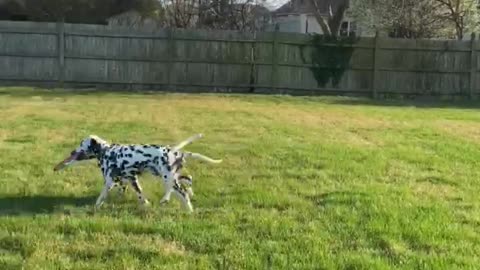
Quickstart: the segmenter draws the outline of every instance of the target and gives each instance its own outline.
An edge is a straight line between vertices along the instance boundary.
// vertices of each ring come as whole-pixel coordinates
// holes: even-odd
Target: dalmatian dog
[[[175,193],[181,200],[188,211],[192,212],[193,210],[190,199],[193,194],[193,189],[184,187],[192,184],[192,177],[181,175],[181,170],[187,158],[197,159],[211,163],[219,163],[223,160],[216,160],[197,153],[179,151],[184,147],[194,141],[203,137],[201,133],[187,139],[172,147],[168,145],[134,144],[111,144],[96,135],[91,135],[82,140],[79,146],[71,152],[70,156],[55,166],[53,171],[58,171],[77,162],[86,160],[97,159],[100,168],[104,179],[104,186],[96,202],[96,208],[100,207],[106,198],[109,191],[116,186],[120,186],[120,190],[124,193],[129,182],[137,194],[140,203],[145,204],[149,204],[148,200],[143,194],[138,178],[144,171],[148,172],[163,179],[165,190],[164,195],[160,202],[161,204],[169,202],[172,193]]]

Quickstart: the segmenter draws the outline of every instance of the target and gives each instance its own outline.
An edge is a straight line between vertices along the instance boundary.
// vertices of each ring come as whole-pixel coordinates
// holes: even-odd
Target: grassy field
[[[268,96],[158,94],[66,93],[14,88],[0,89],[0,269],[175,269],[326,269],[478,269],[480,262],[480,112],[473,106],[448,106],[444,104],[424,104],[420,107],[405,103],[374,104],[361,100],[345,98],[312,98]],[[152,205],[146,208],[140,207],[131,188],[123,198],[114,189],[100,211],[91,211],[104,183],[94,161],[54,174],[52,167],[65,157],[87,135],[96,134],[112,142],[172,144],[198,132],[206,136],[187,148],[225,161],[219,165],[190,161],[185,170],[194,176],[194,214],[187,214],[174,196],[168,205],[158,205],[163,192],[163,185],[153,177],[145,174],[140,180]]]

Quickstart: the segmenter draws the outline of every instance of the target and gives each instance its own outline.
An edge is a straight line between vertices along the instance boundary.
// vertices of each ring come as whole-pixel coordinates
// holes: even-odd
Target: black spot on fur
[[[120,166],[121,170],[124,170],[126,165],[128,165],[129,161],[128,163],[128,160],[123,160]]]
[[[168,164],[167,159],[164,157],[161,158],[162,164],[163,166]]]
[[[144,153],[144,152],[138,149],[134,151],[137,153],[142,154]]]
[[[149,168],[153,175],[158,176],[160,175],[160,173],[156,167],[154,166],[150,166],[147,168]]]
[[[178,184],[176,181],[173,188],[183,197],[186,197],[185,193],[182,189]]]
[[[153,156],[150,154],[144,154],[145,157],[151,158]]]

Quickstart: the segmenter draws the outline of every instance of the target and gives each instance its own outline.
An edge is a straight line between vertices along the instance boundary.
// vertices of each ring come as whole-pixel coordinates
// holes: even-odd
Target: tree
[[[442,12],[440,15],[441,18],[449,21],[454,24],[455,29],[456,39],[462,40],[466,31],[471,30],[475,30],[478,25],[478,0],[435,0]]]
[[[213,1],[206,2],[201,5],[199,11],[199,18],[197,26],[200,28],[221,29],[237,30],[242,31],[251,31],[260,30],[262,26],[263,20],[267,19],[269,15],[269,11],[262,5],[264,1],[256,3],[256,0],[246,0],[241,2],[230,0],[229,2],[225,0],[211,0]]]
[[[195,0],[162,0],[162,5],[164,9],[165,15],[165,25],[167,26],[181,28],[189,28],[194,26],[197,18],[198,10],[198,2]]]
[[[64,21],[68,23],[83,23],[106,24],[108,19],[114,15],[123,14],[112,19],[116,24],[124,26],[139,27],[149,24],[150,25],[179,28],[202,28],[225,29],[245,31],[250,31],[259,27],[256,20],[258,13],[269,14],[268,10],[263,8],[254,1],[265,1],[262,0],[144,0],[24,0],[26,4],[22,7],[14,7],[23,9],[27,14],[30,20],[37,21],[51,22]],[[128,12],[128,14],[121,13]]]
[[[448,38],[451,34],[447,22],[441,16],[442,10],[439,4],[434,0],[357,0],[352,8],[353,16],[363,25],[371,29],[388,32],[391,37],[400,38],[428,38],[444,36]]]
[[[317,0],[310,0],[314,9],[314,15],[317,21],[322,29],[323,34],[330,36],[337,37],[346,11],[348,9],[349,5],[348,1],[339,1],[341,2],[338,6],[335,11],[332,10],[332,6],[330,4],[328,12],[326,19],[318,4]]]
[[[138,10],[140,13],[148,15],[152,7],[156,7],[158,4],[158,0],[71,0],[25,0],[24,8],[30,19],[34,21],[41,21],[54,22],[62,20],[69,23],[94,23],[105,24],[108,17],[130,10]]]

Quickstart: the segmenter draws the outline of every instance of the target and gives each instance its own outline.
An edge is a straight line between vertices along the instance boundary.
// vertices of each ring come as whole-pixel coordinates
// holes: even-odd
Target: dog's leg
[[[109,177],[103,177],[105,178],[105,182],[104,187],[101,193],[97,199],[96,204],[96,208],[99,208],[103,203],[106,198],[108,193],[115,185],[115,184],[111,178]]]
[[[181,188],[181,186],[175,181],[174,186],[173,184],[173,189],[175,193],[180,199],[189,212],[193,212],[193,207],[192,207],[190,199],[188,193],[185,189]]]
[[[187,185],[188,187],[185,188],[190,197],[194,197],[192,196],[194,195],[192,186],[193,184],[193,178],[191,175],[183,176],[185,175],[180,175],[178,179],[179,183],[183,185]]]
[[[131,182],[131,184],[133,188],[137,194],[139,201],[143,204],[149,204],[149,202],[143,194],[142,189],[138,181],[138,177],[137,176],[133,176],[129,178]]]
[[[175,175],[170,172],[168,173],[163,175],[163,180],[165,192],[164,195],[160,201],[160,204],[165,204],[169,202],[170,200],[171,194],[173,191],[173,186],[175,179]]]
[[[173,187],[171,187],[170,185],[166,187],[166,190],[164,195],[160,201],[160,204],[165,204],[169,202],[170,200],[171,194],[173,191]]]
[[[118,194],[121,195],[125,195],[126,191],[128,187],[128,179],[124,179],[123,177],[119,183],[120,189],[119,187]]]

